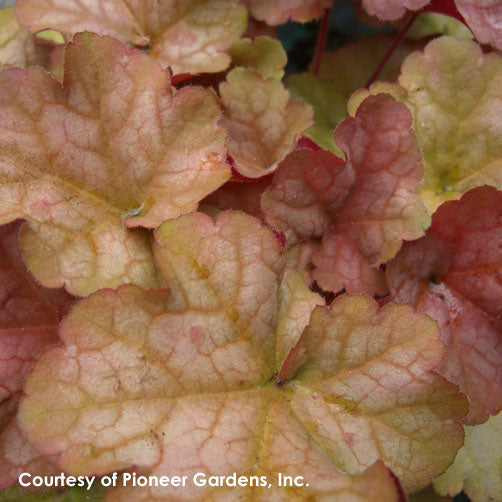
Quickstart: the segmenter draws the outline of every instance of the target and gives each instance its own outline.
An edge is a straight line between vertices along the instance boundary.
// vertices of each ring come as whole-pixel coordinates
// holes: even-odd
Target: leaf
[[[347,490],[365,500],[358,477],[381,457],[411,489],[419,489],[451,462],[462,441],[462,427],[456,423],[466,411],[465,401],[454,386],[431,371],[441,360],[443,349],[435,322],[405,306],[393,305],[377,313],[377,303],[365,297],[340,297],[329,310],[316,306],[310,326],[301,337],[311,357],[289,381],[277,382],[274,376],[284,365],[278,358],[294,341],[315,301],[295,273],[287,272],[280,304],[277,295],[284,265],[277,239],[271,231],[244,213],[222,212],[215,221],[199,212],[165,223],[156,233],[156,257],[165,280],[173,286],[169,295],[161,290],[146,291],[131,285],[96,293],[78,303],[61,325],[60,335],[66,347],[47,350],[39,359],[27,383],[19,419],[24,431],[39,450],[57,456],[59,466],[71,473],[103,473],[135,465],[137,469],[156,475],[230,474],[267,476],[276,487],[277,473],[303,475],[310,487],[266,489],[266,499],[257,488],[197,488],[192,482],[182,488],[168,487],[128,489],[109,496],[111,500],[171,500],[179,495],[191,500],[215,500],[239,496],[249,500],[289,499],[346,500]],[[367,475],[378,487],[374,499],[397,501],[395,486],[390,486],[388,476]],[[412,361],[409,371],[401,366]]]
[[[489,502],[499,500],[502,489],[502,475],[500,467],[502,461],[501,454],[500,439],[502,435],[502,412],[494,416],[490,417],[486,423],[479,425],[465,427],[465,444],[459,451],[454,462],[445,473],[435,480],[434,485],[436,490],[442,494],[455,495],[464,490],[472,502]]]
[[[430,487],[425,490],[421,492],[413,494],[408,497],[408,502],[453,502],[453,499],[450,497],[443,497],[434,492],[434,488]]]
[[[244,8],[238,4],[238,0],[154,0],[143,1],[133,0],[110,0],[104,5],[98,0],[87,0],[83,2],[76,0],[17,0],[16,11],[20,24],[35,32],[48,28],[62,32],[69,41],[76,32],[89,31],[104,35],[110,35],[125,43],[149,49],[149,55],[165,67],[169,66],[175,74],[186,73],[215,72],[224,70],[230,65],[230,57],[226,52],[245,30],[246,24],[246,14]]]
[[[253,69],[237,68],[227,75],[227,80],[220,85],[219,89],[225,108],[222,123],[228,134],[227,148],[235,163],[236,171],[249,178],[257,178],[273,172],[279,163],[295,146],[302,133],[312,125],[312,108],[301,100],[292,100],[283,85],[275,79],[266,79]]]
[[[388,51],[392,44],[394,38],[386,34],[381,33],[357,40],[357,42],[345,45],[336,51],[323,51],[319,73],[319,79],[331,81],[343,94],[346,101],[353,92],[360,88],[365,87],[368,80]],[[395,82],[399,76],[402,63],[409,54],[424,47],[421,41],[414,41],[404,39],[393,52],[379,75],[380,81]]]
[[[323,149],[329,150],[342,158],[343,154],[335,142],[333,132],[338,123],[346,117],[346,100],[334,82],[321,80],[310,73],[290,74],[286,79],[286,84],[294,96],[301,98],[313,107],[314,113],[314,125],[305,132],[305,135],[310,138]]]
[[[221,114],[211,92],[198,88],[185,88],[175,93],[170,86],[169,75],[145,54],[127,48],[112,38],[86,33],[76,36],[66,49],[65,61],[66,69],[63,86],[40,68],[24,70],[8,69],[0,73],[0,173],[1,223],[24,217],[29,221],[20,238],[28,269],[47,287],[65,286],[69,292],[82,296],[100,288],[131,282],[150,287],[159,286],[148,233],[142,230],[129,230],[123,225],[155,227],[165,220],[195,209],[199,201],[229,179],[230,169],[226,163],[225,132],[215,124]]]
[[[496,53],[483,55],[481,48],[473,41],[451,37],[442,37],[429,43],[423,52],[410,55],[404,62],[399,82],[408,92],[410,101],[415,106],[415,118],[414,125],[423,156],[425,176],[419,192],[431,214],[444,200],[457,199],[470,188],[486,184],[501,188],[502,144],[502,127],[500,119],[502,68],[502,58]]]
[[[203,204],[211,205],[221,210],[241,210],[260,219],[264,219],[261,209],[260,203],[263,192],[267,189],[271,182],[271,177],[265,177],[251,182],[247,181],[229,181],[217,190],[204,199]]]
[[[398,19],[404,15],[407,9],[412,10],[418,10],[430,3],[430,0],[363,0],[363,5],[369,15],[374,15],[383,20],[393,20]]]
[[[467,24],[474,34],[476,38],[480,43],[489,44],[499,50],[502,50],[502,29],[500,25],[500,19],[502,16],[502,6],[498,0],[455,0],[456,6],[458,10],[465,19]]]
[[[411,124],[411,115],[404,105],[395,101],[389,96],[381,94],[367,98],[359,108],[355,117],[344,120],[335,131],[335,139],[348,158],[346,164],[329,152],[305,149],[293,152],[281,164],[262,200],[262,207],[268,223],[286,234],[289,245],[325,234],[321,248],[314,256],[320,268],[314,270],[314,277],[323,289],[338,291],[344,287],[350,292],[382,293],[385,289],[379,273],[371,270],[390,259],[399,249],[403,240],[410,240],[422,235],[429,222],[426,212],[414,190],[419,183],[422,171],[420,156]],[[324,264],[330,266],[323,271]]]
[[[274,2],[267,0],[244,0],[244,1],[251,13],[256,19],[265,21],[268,25],[276,25],[284,23],[289,20],[298,21],[304,23],[322,16],[325,9],[330,8],[333,4],[335,0],[278,0]]]
[[[396,257],[387,267],[387,278],[394,299],[416,306],[439,323],[447,351],[439,372],[459,386],[469,399],[470,411],[466,419],[467,423],[480,423],[487,420],[488,416],[502,410],[502,354],[501,350],[502,310],[501,266],[502,260],[502,193],[490,187],[482,187],[467,192],[460,201],[444,203],[434,215],[431,228],[425,237],[414,243],[407,243]]]
[[[278,40],[264,36],[259,36],[252,40],[247,38],[236,41],[232,46],[229,51],[234,65],[252,68],[259,72],[264,78],[273,78],[277,80],[281,80],[284,74],[284,68],[287,62],[287,56],[281,44]]]
[[[27,66],[35,65],[46,66],[51,47],[37,44],[35,37],[27,30],[21,27],[18,23],[15,16],[13,7],[7,7],[0,10],[0,64],[26,68]]]
[[[60,318],[69,308],[74,299],[62,290],[49,290],[39,285],[28,272],[23,264],[17,238],[21,222],[16,223],[0,226],[0,489],[6,488],[16,481],[19,474],[29,467],[34,472],[44,472],[56,468],[52,463],[35,452],[20,433],[15,423],[14,415],[24,380],[36,357],[44,347],[58,342],[57,327]]]
[[[472,33],[466,25],[459,20],[448,15],[431,12],[422,12],[417,18],[406,35],[410,38],[417,38],[428,37],[439,34],[450,35],[458,37],[472,39],[473,37]]]

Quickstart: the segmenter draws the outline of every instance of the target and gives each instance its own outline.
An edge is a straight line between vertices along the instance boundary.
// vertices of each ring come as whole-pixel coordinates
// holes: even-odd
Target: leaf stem
[[[401,42],[404,38],[416,19],[420,12],[415,12],[397,35],[393,41],[391,45],[366,83],[365,86],[367,88],[376,80],[384,67]]]
[[[320,25],[318,35],[314,56],[312,66],[312,73],[316,76],[318,75],[323,51],[325,46],[329,29],[329,23],[331,12],[331,8],[326,8],[323,15]]]

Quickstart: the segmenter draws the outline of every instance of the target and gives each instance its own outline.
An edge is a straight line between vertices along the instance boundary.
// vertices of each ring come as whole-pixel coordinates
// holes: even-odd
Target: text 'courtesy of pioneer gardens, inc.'
[[[190,485],[200,487],[253,487],[272,488],[272,486],[287,487],[308,487],[309,483],[301,476],[292,476],[279,473],[273,481],[266,476],[244,476],[234,473],[224,476],[213,476],[200,472],[190,476],[146,476],[133,473],[114,473],[100,477],[94,476],[72,476],[62,473],[55,476],[32,476],[29,472],[24,472],[18,477],[19,484],[23,487],[47,487],[58,488],[79,486],[89,490],[96,484],[100,484],[104,487],[128,486],[133,487],[185,487]]]

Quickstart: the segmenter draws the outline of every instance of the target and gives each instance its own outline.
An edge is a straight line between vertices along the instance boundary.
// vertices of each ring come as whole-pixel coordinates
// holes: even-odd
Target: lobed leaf
[[[289,93],[280,82],[272,78],[265,78],[256,71],[248,68],[236,68],[227,75],[227,80],[220,85],[219,89],[225,108],[222,123],[228,134],[227,148],[235,163],[236,171],[249,178],[257,178],[273,172],[281,160],[294,149],[302,133],[312,125],[312,108],[302,101],[290,99]]]
[[[78,303],[61,325],[60,336],[66,346],[49,350],[40,357],[26,385],[19,421],[31,442],[43,453],[57,456],[59,466],[71,473],[103,473],[135,465],[138,472],[158,475],[229,474],[266,476],[274,487],[261,491],[254,487],[230,488],[198,487],[189,482],[186,487],[154,487],[118,489],[110,493],[108,500],[171,500],[178,497],[194,500],[315,500],[366,500],[369,489],[377,501],[398,501],[397,489],[378,458],[395,471],[409,491],[420,488],[445,469],[462,443],[463,429],[457,422],[466,412],[465,401],[454,386],[431,371],[441,360],[443,349],[435,322],[407,307],[392,305],[379,312],[376,302],[364,297],[340,297],[329,309],[314,306],[322,300],[307,289],[296,272],[287,270],[278,296],[284,261],[275,234],[244,213],[220,212],[215,222],[199,212],[163,224],[156,234],[156,257],[165,280],[173,286],[170,295],[161,290],[146,291],[132,285],[98,292]],[[278,473],[303,476],[309,486],[291,489],[277,486]],[[301,333],[313,308],[311,324]],[[276,373],[288,377],[285,381],[276,380]]]
[[[235,66],[240,66],[252,68],[259,72],[264,78],[273,78],[277,80],[281,80],[284,74],[284,68],[287,62],[287,56],[281,44],[278,40],[264,36],[259,36],[252,40],[247,38],[241,39],[234,43],[229,51],[232,61]]]
[[[165,67],[170,67],[175,74],[185,73],[216,72],[224,70],[230,65],[230,57],[226,52],[236,40],[240,38],[246,27],[246,14],[244,8],[235,0],[109,0],[105,3],[95,0],[18,0],[16,7],[16,13],[20,23],[34,32],[49,28],[62,32],[69,41],[75,33],[89,31],[104,35],[110,35],[125,43],[149,49],[149,55]]]
[[[502,58],[496,53],[484,55],[479,45],[472,41],[445,36],[430,42],[423,51],[409,56],[404,62],[399,83],[408,90],[409,99],[414,107],[414,126],[422,153],[425,171],[424,181],[420,189],[421,197],[431,213],[445,200],[458,198],[470,188],[486,184],[501,188],[502,184],[501,176],[502,148],[502,124],[500,117],[502,78]]]
[[[2,206],[0,210],[0,221],[7,222],[17,218],[26,218],[28,222],[21,235],[21,243],[29,270],[45,285],[51,287],[65,286],[72,294],[85,295],[100,288],[130,282],[152,288],[159,285],[149,234],[143,230],[133,230],[123,227],[156,227],[163,221],[194,210],[201,199],[228,179],[231,170],[225,162],[225,133],[216,123],[221,113],[209,90],[186,88],[176,92],[170,87],[169,75],[145,54],[127,48],[113,38],[84,33],[76,36],[66,49],[63,86],[41,69],[31,68],[27,70],[7,69],[0,73],[1,161],[0,173]]]
[[[289,155],[281,164],[262,200],[262,207],[268,223],[286,234],[289,245],[325,234],[321,247],[312,258],[318,266],[314,271],[314,277],[322,288],[337,291],[345,287],[350,292],[384,293],[385,288],[381,273],[373,269],[396,254],[403,240],[418,238],[430,223],[418,196],[414,193],[422,174],[419,152],[411,125],[411,115],[404,105],[395,101],[389,96],[381,94],[367,98],[359,108],[355,117],[346,119],[335,131],[335,139],[348,158],[345,164],[332,154],[326,151],[298,150]]]
[[[443,204],[434,215],[429,233],[423,238],[413,243],[407,243],[396,257],[387,267],[387,277],[393,298],[420,308],[440,324],[442,339],[447,348],[444,360],[438,371],[451,381],[455,382],[469,399],[470,409],[466,423],[481,423],[502,409],[502,397],[501,308],[502,290],[500,285],[502,251],[499,245],[502,234],[502,193],[490,187],[483,187],[468,191],[461,200]]]

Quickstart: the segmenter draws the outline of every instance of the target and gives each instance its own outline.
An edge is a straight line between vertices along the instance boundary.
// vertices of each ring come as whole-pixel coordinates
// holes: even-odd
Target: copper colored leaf
[[[322,16],[325,9],[333,6],[334,0],[279,0],[275,1],[263,0],[243,0],[248,7],[251,13],[256,19],[263,20],[270,25],[276,25],[284,23],[289,20],[303,22],[307,22]]]
[[[64,290],[49,290],[39,285],[28,272],[23,264],[17,240],[20,224],[16,222],[8,225],[0,226],[0,489],[5,488],[16,481],[18,475],[28,469],[35,473],[54,472],[56,466],[38,454],[26,441],[17,428],[14,416],[25,378],[39,352],[46,346],[57,343],[58,339],[56,330],[59,320],[67,311],[73,300]]]
[[[405,106],[382,94],[367,98],[359,108],[355,117],[346,119],[335,131],[335,139],[347,158],[346,164],[329,152],[306,149],[293,152],[281,164],[262,200],[262,206],[269,224],[285,233],[290,245],[329,233],[323,240],[322,247],[316,254],[320,269],[313,274],[322,288],[337,291],[346,286],[350,292],[382,293],[385,289],[378,272],[370,269],[392,258],[399,249],[402,241],[420,237],[430,221],[415,191],[422,176],[420,156],[412,126],[411,115]]]
[[[364,297],[343,297],[329,310],[316,306],[310,326],[300,335],[319,297],[309,291],[296,272],[287,270],[280,286],[285,265],[279,244],[273,232],[245,213],[221,212],[215,221],[199,212],[164,223],[156,233],[156,257],[165,280],[173,286],[169,294],[161,290],[146,291],[131,285],[96,293],[78,303],[61,325],[60,334],[65,347],[48,350],[40,357],[26,385],[19,419],[24,431],[39,450],[58,457],[58,466],[72,473],[103,473],[135,465],[138,471],[159,475],[227,475],[266,476],[273,489],[196,487],[190,480],[186,487],[156,487],[119,490],[109,495],[112,501],[171,500],[181,496],[192,501],[249,500],[315,500],[366,500],[369,489],[377,501],[397,501],[396,487],[377,461],[381,457],[403,480],[407,489],[419,489],[450,463],[462,442],[463,430],[457,422],[465,412],[465,401],[454,386],[432,372],[443,352],[435,322],[407,307],[394,305],[379,312],[376,303]],[[304,476],[307,487],[291,489],[277,486],[277,474]],[[274,375],[280,372],[290,377],[279,383]]]
[[[20,23],[34,32],[49,28],[61,31],[69,41],[76,32],[90,31],[115,37],[123,42],[141,47],[148,47],[150,55],[165,67],[170,66],[175,73],[219,72],[227,68],[230,63],[230,58],[226,51],[242,34],[246,25],[246,14],[244,8],[235,0],[110,0],[103,2],[96,0],[18,0],[16,10]]]
[[[24,68],[33,65],[37,65],[44,66],[47,62],[51,47],[38,44],[34,35],[24,28],[19,25],[15,16],[13,7],[7,7],[0,10],[0,65],[10,65]]]
[[[466,423],[480,423],[502,408],[502,289],[501,285],[502,241],[502,193],[493,188],[483,187],[467,192],[460,201],[444,203],[434,215],[432,225],[426,237],[413,243],[407,243],[387,268],[387,276],[394,299],[412,304],[438,321],[447,351],[439,371],[447,378],[456,383],[469,399],[471,408]]]
[[[220,92],[225,108],[222,122],[228,133],[228,150],[234,161],[238,173],[250,178],[257,178],[273,172],[284,157],[293,150],[302,133],[312,125],[312,108],[301,100],[292,99],[282,83],[272,78],[265,78],[256,71],[246,68],[237,68],[227,75],[227,80],[220,85]]]
[[[131,282],[150,287],[159,285],[151,250],[150,234],[142,230],[130,230],[126,228],[139,226],[156,227],[164,220],[195,209],[199,201],[228,179],[230,168],[225,162],[225,132],[216,123],[221,115],[212,95],[204,89],[187,88],[175,93],[171,87],[168,73],[146,55],[136,50],[130,50],[112,38],[86,33],[76,36],[66,49],[63,86],[40,68],[26,70],[8,69],[0,72],[0,182],[0,221],[7,222],[16,218],[27,218],[28,224],[20,237],[28,268],[42,283],[50,287],[64,286],[74,294],[85,295],[99,288]]]

